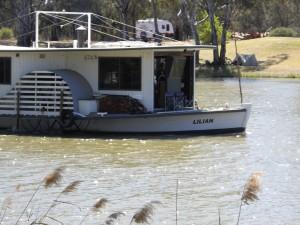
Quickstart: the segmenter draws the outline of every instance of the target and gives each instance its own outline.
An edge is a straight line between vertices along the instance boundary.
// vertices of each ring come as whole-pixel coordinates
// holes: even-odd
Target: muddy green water
[[[31,220],[43,214],[51,202],[68,183],[75,180],[83,181],[76,192],[60,197],[61,201],[69,202],[75,205],[59,205],[48,214],[66,224],[78,224],[82,217],[98,198],[106,197],[109,201],[102,213],[91,213],[83,224],[102,224],[109,214],[116,211],[125,211],[126,215],[118,223],[127,225],[135,211],[148,201],[159,200],[163,204],[156,208],[151,224],[155,225],[168,224],[175,224],[175,199],[176,179],[180,180],[178,198],[178,225],[218,224],[218,207],[221,211],[222,224],[236,224],[240,198],[244,183],[253,171],[263,171],[263,190],[259,195],[260,201],[243,208],[240,224],[252,224],[293,225],[300,224],[300,82],[293,80],[245,80],[243,84],[245,101],[253,103],[253,109],[246,134],[210,136],[168,136],[144,137],[106,136],[79,138],[37,137],[0,135],[0,205],[7,196],[12,198],[12,203],[5,216],[3,224],[14,224],[40,180],[51,170],[62,165],[67,167],[61,186],[39,191],[28,210]],[[197,91],[199,106],[206,106],[230,104],[234,105],[239,103],[238,83],[233,79],[213,81],[202,80],[197,83]],[[18,192],[14,191],[17,184],[23,184]],[[47,221],[51,224],[59,224],[52,221]],[[25,220],[22,224],[31,224]],[[28,219],[26,214],[23,219]]]

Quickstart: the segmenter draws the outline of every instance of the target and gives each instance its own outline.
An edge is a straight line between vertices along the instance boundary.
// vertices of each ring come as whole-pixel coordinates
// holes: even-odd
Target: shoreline
[[[256,74],[243,74],[242,73],[241,78],[258,79],[278,79],[286,80],[288,79],[297,80],[299,79],[300,81],[300,74],[294,75],[276,75],[268,74],[264,75]],[[204,78],[208,79],[215,78],[237,78],[237,76],[223,75],[224,76],[216,75],[209,76],[207,75],[197,75],[196,78]]]
[[[239,77],[239,74],[241,74],[241,77],[246,78],[258,78],[256,79],[263,78],[284,79],[300,79],[300,72],[292,73],[288,71],[284,72],[272,72],[270,71],[268,72],[261,70],[261,72],[259,67],[241,67],[239,68],[235,66],[231,65],[229,65],[217,67],[200,64],[200,65],[196,70],[197,78],[232,78]]]

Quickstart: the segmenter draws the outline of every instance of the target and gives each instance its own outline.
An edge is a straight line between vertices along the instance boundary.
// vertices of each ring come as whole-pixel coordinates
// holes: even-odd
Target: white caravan
[[[140,40],[148,40],[155,39],[155,34],[154,36],[155,30],[155,23],[153,18],[149,18],[149,19],[142,20],[138,20],[136,23],[136,38]],[[167,20],[157,19],[158,28],[158,32],[163,35],[167,37],[171,37],[174,36],[174,30],[173,26],[171,22]]]

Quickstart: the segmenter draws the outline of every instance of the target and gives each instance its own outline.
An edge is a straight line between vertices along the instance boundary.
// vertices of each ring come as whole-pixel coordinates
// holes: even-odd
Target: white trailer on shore
[[[155,39],[155,22],[154,18],[151,18],[143,20],[138,20],[136,23],[136,38],[139,40],[150,40]],[[167,20],[157,19],[158,31],[161,34],[167,37],[173,37],[174,35],[174,30],[173,26],[171,22]]]

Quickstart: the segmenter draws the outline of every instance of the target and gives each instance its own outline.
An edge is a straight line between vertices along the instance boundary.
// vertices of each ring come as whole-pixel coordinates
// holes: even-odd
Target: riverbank
[[[237,42],[238,50],[239,54],[255,54],[259,65],[256,67],[240,67],[238,72],[238,67],[229,65],[221,68],[216,68],[204,65],[206,61],[212,61],[213,55],[211,51],[202,51],[200,57],[200,61],[202,65],[199,72],[200,76],[219,77],[231,77],[235,76],[239,73],[241,73],[242,77],[265,78],[300,78],[300,66],[299,62],[300,46],[300,38],[278,37],[267,37],[258,39],[246,40]],[[227,57],[232,61],[235,57],[235,49],[234,42],[232,41],[227,44]]]

